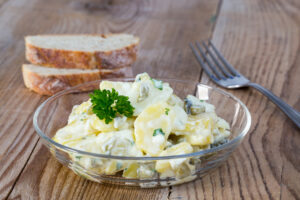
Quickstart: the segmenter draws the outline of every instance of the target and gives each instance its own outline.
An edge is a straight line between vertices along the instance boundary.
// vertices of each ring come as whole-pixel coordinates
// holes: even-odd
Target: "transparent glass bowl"
[[[211,170],[217,167],[225,161],[241,142],[249,130],[251,123],[251,116],[246,106],[237,98],[225,91],[195,82],[170,79],[160,79],[169,83],[174,90],[174,93],[183,99],[189,94],[195,94],[199,99],[207,101],[215,106],[217,115],[226,120],[231,125],[231,135],[228,142],[213,148],[193,153],[180,155],[156,157],[127,157],[99,154],[77,150],[60,144],[51,139],[55,134],[58,129],[64,127],[67,123],[68,117],[71,112],[73,106],[81,103],[89,99],[89,91],[98,88],[101,81],[96,81],[83,84],[61,92],[49,98],[39,106],[35,112],[33,120],[34,128],[40,137],[42,142],[48,147],[50,152],[56,157],[58,161],[67,166],[77,174],[93,181],[104,183],[143,187],[156,187],[173,185],[191,181],[206,174]],[[188,161],[198,161],[193,163],[194,168],[187,173],[183,173],[181,177],[160,177],[157,172],[150,178],[123,178],[121,172],[114,175],[106,175],[96,170],[86,168],[79,163],[71,159],[70,155],[74,155],[99,160],[103,163],[112,161],[121,162],[135,162],[139,165],[151,165],[160,160],[164,160],[191,159]],[[118,79],[109,79],[115,81],[122,81],[129,82],[135,80],[128,78],[120,78]],[[87,92],[82,92],[83,89]]]

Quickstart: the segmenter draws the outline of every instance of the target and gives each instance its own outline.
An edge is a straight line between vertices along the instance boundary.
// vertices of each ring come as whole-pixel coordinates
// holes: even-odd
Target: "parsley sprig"
[[[123,115],[127,117],[132,117],[134,109],[134,108],[130,103],[129,99],[127,96],[119,95],[117,91],[113,88],[111,91],[106,89],[102,90],[94,90],[94,91],[90,96],[92,104],[92,110],[96,115],[99,119],[104,120],[106,124],[107,124],[113,120],[117,115],[118,114]]]

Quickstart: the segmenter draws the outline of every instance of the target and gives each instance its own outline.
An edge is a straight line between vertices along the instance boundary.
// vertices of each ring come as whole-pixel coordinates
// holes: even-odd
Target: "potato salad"
[[[137,75],[134,82],[124,82],[102,81],[99,90],[87,101],[73,107],[66,126],[57,131],[53,140],[63,145],[79,150],[101,154],[131,157],[144,157],[180,155],[191,153],[211,148],[225,142],[230,135],[230,126],[226,121],[216,115],[214,106],[192,95],[188,95],[184,100],[175,95],[169,84],[160,80],[153,79],[146,73]],[[178,178],[185,177],[194,171],[196,163],[202,161],[188,158],[150,161],[98,158],[85,156],[74,153],[70,153],[71,160],[86,169],[107,175],[119,174],[124,177],[131,178],[174,177]]]

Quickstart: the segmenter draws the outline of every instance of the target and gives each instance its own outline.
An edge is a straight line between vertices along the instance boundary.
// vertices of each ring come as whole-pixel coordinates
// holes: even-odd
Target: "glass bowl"
[[[34,128],[40,137],[42,142],[48,147],[50,152],[55,156],[57,160],[71,169],[77,174],[92,181],[130,186],[136,186],[145,188],[150,187],[157,187],[173,185],[191,181],[204,175],[224,162],[239,145],[249,130],[251,123],[251,116],[246,106],[236,97],[222,90],[196,82],[171,79],[160,79],[169,83],[174,90],[174,93],[183,99],[189,94],[194,94],[200,99],[215,105],[217,115],[226,120],[231,125],[231,135],[227,143],[208,149],[188,154],[156,157],[129,157],[117,156],[87,152],[71,148],[58,143],[51,139],[55,134],[58,129],[64,127],[67,123],[68,117],[71,112],[73,106],[81,103],[89,99],[89,91],[98,88],[101,81],[96,81],[83,84],[58,93],[48,99],[39,106],[35,112],[33,119]],[[171,176],[169,177],[162,177],[154,171],[153,176],[149,177],[131,178],[126,178],[122,177],[122,173],[117,173],[113,175],[109,175],[94,169],[85,167],[74,159],[74,155],[90,159],[104,165],[105,163],[114,162],[118,163],[135,162],[138,166],[153,165],[158,161],[179,161],[188,158],[193,168],[182,173],[180,177]],[[108,79],[108,80],[130,82],[135,80],[131,78]]]

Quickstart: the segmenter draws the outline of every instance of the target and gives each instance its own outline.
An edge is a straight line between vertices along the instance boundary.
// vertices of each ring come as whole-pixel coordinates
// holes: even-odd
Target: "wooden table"
[[[29,91],[24,87],[21,72],[21,65],[25,62],[23,37],[32,34],[67,33],[91,33],[126,32],[138,35],[141,39],[138,61],[133,65],[135,74],[146,71],[153,76],[194,80],[213,85],[202,72],[188,46],[189,42],[202,40],[211,38],[228,60],[249,78],[271,90],[300,111],[300,0],[185,0],[152,0],[105,1],[95,0],[55,0],[0,0],[0,163],[0,199],[152,199],[300,199],[300,132],[274,105],[258,92],[252,89],[230,91],[244,102],[250,110],[253,120],[250,132],[235,153],[217,170],[201,179],[187,184],[159,189],[126,189],[122,187],[98,184],[81,178],[55,160],[41,143],[32,126],[33,112],[46,98]]]

